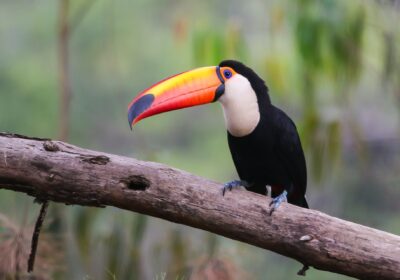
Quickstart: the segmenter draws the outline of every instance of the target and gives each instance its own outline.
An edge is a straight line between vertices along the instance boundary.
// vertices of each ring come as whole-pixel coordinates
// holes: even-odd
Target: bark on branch
[[[223,198],[220,190],[221,184],[157,163],[140,161],[135,159],[92,151],[61,142],[2,133],[0,137],[0,189],[7,189],[24,193],[42,200],[49,200],[61,203],[100,207],[112,206],[160,218],[205,230],[279,253],[316,268],[364,279],[400,279],[400,237],[395,235],[329,216],[318,211],[304,209],[284,203],[280,207],[272,216],[268,215],[269,198],[241,190],[229,192]]]

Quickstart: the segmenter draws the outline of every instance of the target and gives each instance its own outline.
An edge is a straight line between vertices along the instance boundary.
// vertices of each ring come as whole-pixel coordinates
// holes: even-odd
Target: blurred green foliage
[[[218,104],[169,113],[147,119],[130,131],[126,118],[126,106],[138,92],[166,76],[199,66],[214,65],[225,59],[233,58],[244,62],[265,78],[274,104],[284,109],[296,122],[306,151],[309,170],[308,198],[311,207],[337,216],[399,234],[400,162],[400,31],[397,27],[400,10],[400,1],[303,0],[299,1],[224,1],[142,0],[134,1],[70,0],[69,19],[73,29],[69,44],[71,85],[73,93],[69,142],[85,147],[164,163],[222,182],[237,177],[227,146],[222,114]],[[195,229],[116,209],[95,209],[59,206],[53,207],[47,222],[48,232],[61,243],[53,246],[65,252],[65,260],[48,268],[55,279],[188,279],[191,272],[202,270],[205,261],[222,259],[251,279],[294,279],[300,264],[270,252]],[[57,31],[59,1],[21,1],[3,0],[0,5],[0,130],[42,137],[57,137],[59,88],[58,84]],[[32,200],[14,193],[1,190],[0,211],[20,225],[27,214],[32,222],[39,207],[31,206]],[[308,279],[348,279],[334,274],[311,270],[307,274]],[[8,230],[1,223],[0,233]]]

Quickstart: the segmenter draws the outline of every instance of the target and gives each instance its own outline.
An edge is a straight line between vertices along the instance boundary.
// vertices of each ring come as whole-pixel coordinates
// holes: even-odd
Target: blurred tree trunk
[[[62,141],[67,141],[69,134],[70,107],[72,94],[70,82],[69,69],[69,48],[68,48],[70,36],[70,30],[68,17],[69,15],[69,0],[60,0],[59,7],[58,37],[58,61],[59,83],[60,92],[59,125],[59,134],[58,138]]]

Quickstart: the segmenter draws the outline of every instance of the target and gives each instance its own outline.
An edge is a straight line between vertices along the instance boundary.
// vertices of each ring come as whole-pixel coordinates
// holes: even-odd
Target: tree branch
[[[320,212],[301,208],[285,203],[271,216],[267,215],[270,198],[245,191],[235,190],[221,197],[221,184],[157,163],[139,161],[131,158],[97,152],[77,147],[66,143],[3,133],[0,137],[0,189],[7,189],[25,193],[41,200],[49,200],[64,203],[99,207],[112,206],[160,218],[205,230],[276,252],[295,259],[304,264],[320,269],[364,279],[400,279],[400,237],[395,235],[329,216]]]

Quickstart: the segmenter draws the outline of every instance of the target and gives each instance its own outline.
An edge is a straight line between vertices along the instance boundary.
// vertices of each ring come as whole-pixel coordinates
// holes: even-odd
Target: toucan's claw
[[[246,188],[250,185],[245,181],[241,180],[235,180],[225,183],[222,189],[222,193],[223,197],[226,191],[227,190],[231,191],[234,188],[241,187],[241,186]]]
[[[283,201],[287,201],[287,192],[285,189],[281,194],[274,198],[272,200],[269,206],[271,207],[270,214],[271,215],[280,205]]]

